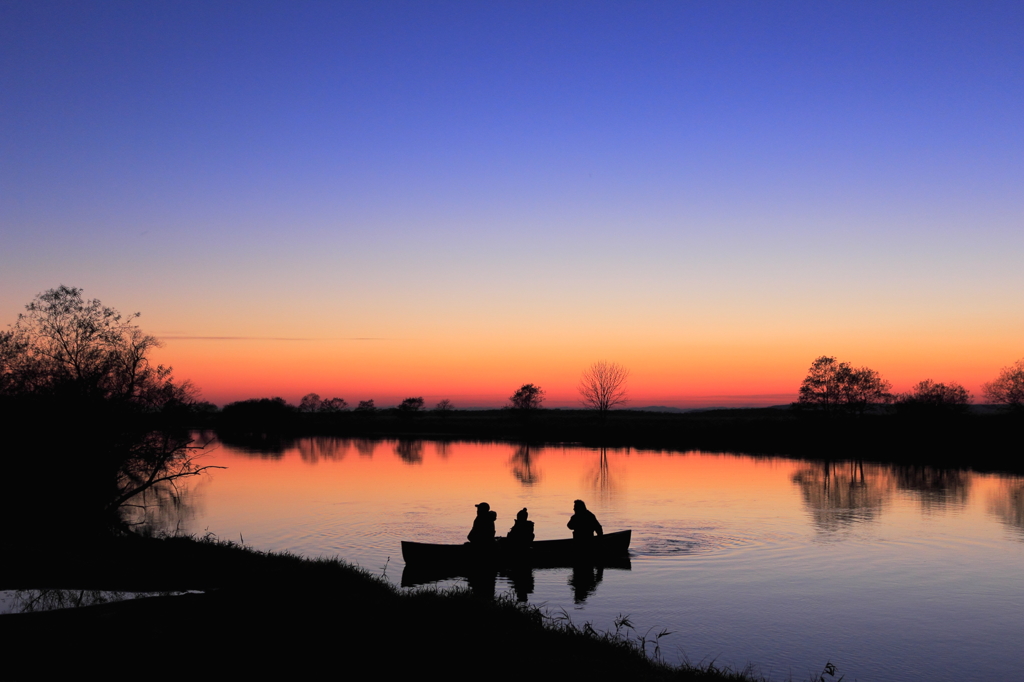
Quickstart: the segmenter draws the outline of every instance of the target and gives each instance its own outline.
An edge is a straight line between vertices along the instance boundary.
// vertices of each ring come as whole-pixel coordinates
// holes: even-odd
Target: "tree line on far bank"
[[[877,412],[890,405],[897,414],[945,413],[950,414],[966,412],[973,396],[958,382],[941,383],[926,379],[919,382],[909,392],[893,393],[889,383],[876,371],[866,367],[855,367],[832,356],[820,356],[814,360],[799,389],[797,408],[829,414],[853,414],[862,415],[870,411]],[[983,385],[983,394],[990,403],[1007,406],[1016,412],[1024,406],[1024,358],[1008,367],[1003,368],[997,378]]]
[[[821,413],[829,416],[888,412],[909,415],[966,413],[972,401],[972,394],[957,382],[942,383],[927,379],[920,381],[907,392],[893,393],[889,382],[876,371],[866,367],[855,367],[832,356],[820,356],[814,360],[799,388],[799,398],[792,406],[804,413]],[[330,414],[349,411],[367,416],[384,410],[406,416],[429,411],[443,417],[457,408],[451,400],[445,398],[427,411],[423,397],[408,397],[393,408],[378,408],[372,399],[360,401],[353,410],[343,398],[322,399],[317,393],[309,393],[302,398],[298,406],[289,405],[282,397],[245,400],[225,405],[224,415],[266,413],[287,411],[310,414]],[[601,361],[586,369],[577,388],[583,407],[595,410],[603,416],[610,410],[627,402],[626,381],[629,371],[619,365]],[[1005,406],[1016,412],[1024,408],[1024,359],[1002,369],[997,378],[983,386],[983,396],[992,404]],[[504,408],[519,414],[528,414],[541,408],[546,393],[538,384],[528,383],[521,386],[510,396]],[[210,411],[217,411],[215,406],[207,404]]]

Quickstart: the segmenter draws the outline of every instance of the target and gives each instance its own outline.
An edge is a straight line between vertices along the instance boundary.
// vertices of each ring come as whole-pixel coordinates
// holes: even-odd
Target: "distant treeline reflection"
[[[838,532],[861,523],[877,520],[895,495],[910,493],[925,513],[966,506],[970,497],[974,475],[970,470],[917,464],[882,463],[861,459],[828,461],[806,461],[792,477],[815,527],[824,532]],[[351,455],[368,458],[381,454],[394,456],[410,465],[423,465],[428,446],[437,457],[448,458],[456,440],[351,438],[327,436],[276,438],[271,449],[266,441],[260,441],[257,448],[244,439],[240,442],[227,437],[223,442],[251,456],[278,459],[295,452],[303,461],[310,463],[340,461]],[[988,512],[1024,536],[1024,479],[1008,476],[998,479],[994,488],[985,491]],[[524,487],[534,486],[542,480],[543,453],[553,447],[526,443],[508,443],[507,467],[511,475]],[[616,487],[615,469],[610,459],[626,449],[592,448],[594,456],[586,477],[595,493],[608,494]]]
[[[965,406],[954,412],[921,404],[914,410],[888,409],[864,413],[828,413],[785,406],[772,408],[720,409],[679,413],[614,410],[602,415],[590,410],[537,409],[526,412],[505,409],[475,410],[397,408],[302,410],[278,398],[241,401],[218,410],[211,404],[192,413],[195,427],[214,430],[222,440],[252,452],[273,456],[289,448],[301,436],[333,436],[357,439],[388,439],[397,443],[398,453],[405,461],[420,462],[422,455],[410,443],[422,438],[443,440],[509,441],[542,444],[573,442],[590,447],[720,451],[789,455],[807,459],[856,459],[951,468],[1024,473],[1024,458],[1018,448],[1007,448],[1006,443],[1016,443],[1024,420],[1024,413],[985,406]],[[517,457],[517,475],[526,483],[538,480],[527,450]],[[364,444],[361,455],[373,452]]]
[[[968,503],[975,475],[968,471],[911,465],[886,465],[861,461],[809,463],[793,475],[793,482],[799,486],[804,504],[816,529],[828,533],[840,532],[861,523],[877,520],[896,495],[909,493],[920,505],[925,514],[952,508],[964,508]],[[986,510],[1024,538],[1024,480],[1014,477],[1004,477],[997,480],[994,487],[986,491]]]

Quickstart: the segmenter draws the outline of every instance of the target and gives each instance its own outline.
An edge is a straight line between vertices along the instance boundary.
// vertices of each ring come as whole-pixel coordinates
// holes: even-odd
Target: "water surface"
[[[567,537],[573,499],[584,499],[607,531],[632,528],[631,568],[582,576],[569,569],[537,570],[526,584],[531,602],[601,629],[612,629],[616,616],[628,615],[640,634],[672,631],[660,644],[667,660],[711,661],[739,668],[751,664],[774,679],[806,679],[830,660],[848,680],[906,680],[1019,679],[1024,662],[1020,638],[1024,620],[1024,479],[993,475],[845,462],[830,464],[694,452],[665,453],[485,443],[306,438],[279,452],[261,453],[219,444],[203,462],[227,467],[190,484],[178,509],[168,505],[152,510],[152,520],[166,530],[213,534],[262,549],[287,550],[310,556],[339,556],[399,583],[403,568],[399,541],[462,542],[471,525],[476,502],[487,501],[498,514],[499,533],[508,530],[519,508],[528,507],[539,539]],[[496,590],[511,590],[511,582],[499,576]]]

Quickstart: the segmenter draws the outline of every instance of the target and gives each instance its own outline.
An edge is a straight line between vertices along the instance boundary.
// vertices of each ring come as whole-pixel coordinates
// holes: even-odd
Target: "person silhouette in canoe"
[[[528,512],[527,508],[523,508],[518,512],[513,526],[508,533],[506,537],[508,541],[516,546],[528,546],[534,541],[534,522],[528,519]]]
[[[487,544],[494,542],[495,532],[495,523],[497,516],[496,512],[491,511],[488,503],[483,502],[476,505],[477,513],[471,530],[467,537],[471,544]]]
[[[595,536],[603,536],[603,530],[595,515],[587,509],[585,503],[578,499],[574,501],[574,513],[566,526],[573,531],[573,540],[590,540]]]

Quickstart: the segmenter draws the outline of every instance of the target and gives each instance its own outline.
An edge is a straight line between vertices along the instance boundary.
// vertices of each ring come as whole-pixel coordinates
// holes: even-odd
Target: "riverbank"
[[[553,409],[521,413],[509,410],[471,410],[404,412],[395,409],[372,412],[302,413],[268,402],[206,415],[194,420],[195,427],[213,429],[224,442],[267,453],[282,452],[296,438],[315,435],[363,438],[481,440],[525,442],[536,444],[571,443],[594,447],[687,451],[742,452],[753,455],[780,455],[818,461],[855,460],[1009,473],[1024,473],[1024,459],[1019,442],[1022,416],[981,405],[967,412],[884,413],[827,417],[786,407],[717,409],[684,413],[668,413],[616,410],[601,418],[594,411]]]
[[[510,598],[482,599],[465,590],[402,592],[381,578],[336,560],[304,558],[256,551],[231,543],[185,538],[99,537],[54,549],[23,547],[7,554],[0,589],[64,589],[186,593],[113,602],[79,608],[0,616],[0,638],[8,652],[2,679],[52,679],[87,673],[107,675],[130,673],[159,678],[218,675],[297,678],[343,674],[421,677],[435,671],[450,679],[513,679],[572,676],[583,679],[752,680],[752,675],[695,667],[673,668],[651,659],[636,638],[597,633],[582,625],[551,619],[534,607],[520,605]]]

